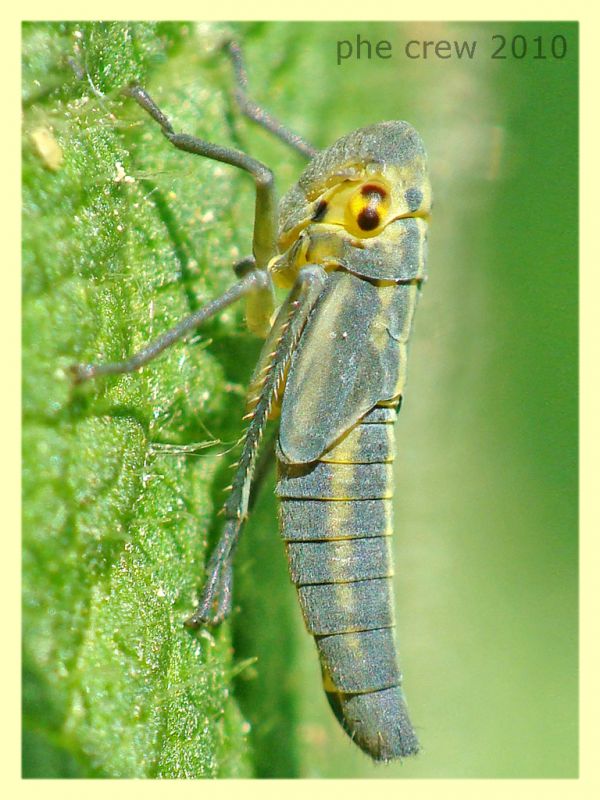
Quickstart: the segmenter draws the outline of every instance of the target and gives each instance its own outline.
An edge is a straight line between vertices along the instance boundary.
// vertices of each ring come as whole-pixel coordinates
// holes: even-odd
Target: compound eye
[[[386,220],[390,205],[390,198],[388,190],[380,183],[369,182],[361,185],[351,197],[346,210],[346,221],[349,232],[356,236],[367,237],[377,235]]]

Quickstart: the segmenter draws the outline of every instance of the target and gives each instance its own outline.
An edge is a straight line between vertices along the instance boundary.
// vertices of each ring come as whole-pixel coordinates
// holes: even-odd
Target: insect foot
[[[208,577],[198,605],[195,611],[185,622],[187,627],[194,628],[204,625],[216,626],[222,623],[231,612],[233,583],[232,554],[230,535],[240,526],[236,521],[229,520],[226,525],[222,539],[210,559],[207,568]]]
[[[78,385],[94,377],[95,372],[93,364],[72,364],[66,368],[66,372],[70,378],[74,385]]]

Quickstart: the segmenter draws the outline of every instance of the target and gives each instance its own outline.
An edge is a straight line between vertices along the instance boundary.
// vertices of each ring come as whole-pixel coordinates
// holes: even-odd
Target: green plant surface
[[[557,778],[577,775],[577,190],[577,27],[573,24],[260,23],[225,25],[183,23],[26,23],[23,28],[23,775],[27,777],[398,777]],[[282,192],[298,176],[304,161],[237,114],[233,101],[231,67],[218,45],[232,32],[244,42],[252,96],[317,146],[326,146],[351,129],[384,119],[408,119],[420,130],[430,153],[435,198],[428,272],[410,353],[408,392],[397,428],[396,583],[400,654],[411,713],[423,745],[422,755],[401,765],[375,766],[343,734],[326,704],[313,642],[304,629],[278,537],[272,479],[263,487],[237,556],[233,618],[215,631],[184,628],[201,586],[242,424],[245,388],[261,346],[245,329],[242,308],[228,310],[139,372],[73,387],[64,372],[72,362],[121,359],[232,284],[231,264],[251,251],[253,181],[231,167],[177,152],[121,88],[134,81],[146,87],[181,130],[248,151],[274,168]],[[492,61],[492,34],[566,35],[569,55],[560,62]],[[481,55],[472,61],[401,58],[406,40],[476,38]],[[394,58],[336,62],[336,41],[357,36],[392,43]]]
[[[165,102],[178,113],[178,120],[210,138],[228,138],[224,97],[213,70],[201,66],[206,41],[189,25],[32,25],[24,26],[25,85],[57,72],[56,90],[27,107],[25,126],[24,353],[27,366],[24,379],[25,539],[24,656],[25,774],[46,774],[50,764],[70,763],[70,774],[121,777],[189,777],[250,774],[237,707],[228,700],[232,663],[229,630],[192,635],[181,624],[192,606],[223,481],[225,444],[187,456],[170,452],[163,446],[236,439],[245,376],[233,360],[226,366],[206,351],[211,339],[229,338],[239,354],[256,351],[255,343],[237,342],[242,329],[239,315],[216,321],[195,346],[179,346],[141,374],[101,381],[76,391],[59,371],[75,361],[116,359],[131,351],[228,286],[230,265],[239,247],[247,247],[250,222],[233,227],[230,215],[245,184],[235,172],[198,158],[193,177],[158,132],[117,90],[135,80],[150,86],[177,85]],[[32,145],[31,132],[50,127],[63,153],[63,166],[51,173]],[[99,94],[67,64],[68,56],[85,69]],[[49,67],[39,55],[50,53],[56,58]]]

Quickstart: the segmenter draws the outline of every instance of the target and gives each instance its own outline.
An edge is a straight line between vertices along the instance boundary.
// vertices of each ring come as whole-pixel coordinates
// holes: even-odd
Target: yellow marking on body
[[[333,581],[341,577],[340,560],[350,559],[355,545],[353,539],[342,540],[338,539],[328,552],[330,556],[328,560],[328,573]],[[350,493],[348,488],[354,478],[354,473],[352,469],[338,468],[332,463],[331,486],[331,495],[337,499],[345,498]],[[342,533],[345,525],[353,516],[356,525],[355,515],[351,512],[358,510],[356,506],[351,505],[351,501],[347,501],[347,506],[338,506],[335,500],[330,501],[331,509],[335,514],[335,518],[332,522],[331,527],[336,528]],[[352,582],[335,583],[335,600],[340,607],[351,608],[354,597]],[[349,458],[356,458],[360,438],[360,434],[345,438],[349,441],[347,451]],[[386,486],[382,488],[382,494],[391,498],[393,489],[393,474],[391,468],[387,470]],[[385,535],[391,536],[392,531],[391,508],[386,507],[386,524]],[[343,507],[345,513],[339,513]],[[389,540],[386,546],[390,547]]]
[[[422,201],[421,206],[425,214],[427,218],[431,210],[432,202],[432,193],[430,180],[426,179],[419,182],[419,187],[422,193]]]
[[[327,559],[327,573],[331,582],[338,583],[341,577],[342,569],[341,562],[350,557],[352,553],[352,547],[351,540],[345,540],[335,543],[332,547],[328,547],[326,552],[331,557]]]
[[[355,289],[351,283],[346,284],[342,282],[336,289],[336,293],[333,299],[338,303],[331,305],[335,307],[335,313],[330,310],[329,325],[330,331],[337,331],[340,327],[340,317],[345,314],[347,306],[345,299],[349,295],[351,299]],[[302,388],[302,402],[305,419],[315,419],[318,415],[320,391],[320,386],[315,385],[315,381],[307,381]],[[324,361],[329,357],[329,353],[324,346],[323,351],[323,359]]]
[[[360,425],[354,425],[337,443],[322,455],[320,461],[326,463],[335,463],[348,464],[355,463],[356,453],[360,448],[362,433],[362,429]]]
[[[353,478],[353,470],[349,469],[339,468],[334,464],[331,465],[331,496],[334,498],[342,498],[349,495],[348,487],[351,483]],[[353,464],[357,447],[357,439],[349,441],[348,450],[349,464]]]
[[[394,424],[379,423],[384,429],[386,440],[386,455],[382,461],[376,462],[371,461],[366,462],[361,454],[370,436],[373,436],[371,426],[358,423],[345,434],[340,440],[321,456],[320,461],[326,463],[348,464],[363,463],[391,463],[394,459]]]
[[[388,327],[389,313],[389,309],[396,298],[397,287],[394,285],[388,285],[384,286],[379,286],[377,294],[380,304],[377,315],[373,321],[373,334],[371,341],[379,353],[383,353],[389,344],[389,332]]]
[[[393,506],[391,500],[384,500],[385,506],[386,515],[385,536],[393,536]]]
[[[352,583],[344,583],[331,584],[334,588],[335,601],[338,607],[343,609],[348,612],[350,618],[352,618],[355,607],[355,599],[356,595],[352,587]]]
[[[392,498],[393,496],[393,488],[394,490],[393,481],[393,471],[390,464],[390,468],[386,469],[386,478],[385,496]]]
[[[418,277],[423,278],[425,275],[425,245],[427,229],[427,222],[422,219],[416,219],[419,231],[419,258],[418,262],[419,266],[418,273]]]
[[[385,545],[387,553],[388,563],[390,567],[389,574],[387,577],[392,577],[395,575],[394,562],[392,548],[392,544],[391,539],[386,539]]]
[[[387,425],[385,429],[386,433],[388,453],[389,454],[388,461],[390,463],[394,462],[395,456],[395,430],[393,425]]]
[[[399,350],[399,360],[400,366],[394,393],[397,397],[403,394],[407,375],[407,347],[405,343],[399,343],[398,352]]]
[[[335,694],[339,693],[337,688],[334,683],[330,672],[326,666],[320,658],[320,660],[322,671],[322,682],[324,690],[329,693]]]
[[[361,430],[359,423],[352,428],[335,444],[327,451],[323,455],[320,459],[321,462],[351,464],[356,463],[356,455],[360,447]]]

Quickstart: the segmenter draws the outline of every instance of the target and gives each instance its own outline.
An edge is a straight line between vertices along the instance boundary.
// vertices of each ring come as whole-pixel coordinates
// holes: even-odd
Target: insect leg
[[[235,302],[242,297],[246,296],[253,292],[263,290],[270,285],[268,276],[265,272],[258,270],[253,270],[219,297],[213,300],[187,317],[126,360],[99,364],[76,364],[71,366],[69,370],[75,383],[80,383],[101,375],[120,374],[135,371],[152,360],[174,343],[199,326],[206,320]]]
[[[275,445],[278,432],[276,427],[269,434],[260,451],[255,468],[251,486],[248,507],[248,513],[252,512],[257,498],[266,479],[275,465]]]
[[[231,493],[225,505],[225,528],[207,566],[208,577],[197,609],[186,623],[189,627],[196,627],[202,624],[217,625],[227,616],[231,608],[232,584],[232,560],[249,507],[251,482],[255,471],[259,446],[274,402],[282,389],[290,361],[308,318],[318,299],[326,282],[326,273],[320,266],[309,265],[301,270],[294,286],[279,312],[265,346],[269,351],[258,363],[265,363],[261,388],[251,412],[247,415],[250,421],[244,437],[242,451],[231,487]]]
[[[217,597],[213,604],[222,609],[222,616],[218,621],[227,616],[230,610],[232,593],[232,566],[233,550],[236,543],[235,538],[241,535],[242,523],[238,526],[227,522],[221,539],[211,557],[207,570],[209,577],[204,589],[204,593],[212,592]],[[249,476],[250,488],[247,504],[247,513],[251,512],[264,481],[275,462],[275,450],[276,428],[259,450],[252,476]],[[200,624],[195,621],[198,611],[185,623],[190,627]],[[211,578],[214,582],[212,589],[208,589]],[[220,564],[224,560],[229,562],[225,565]]]
[[[176,133],[169,119],[144,89],[136,84],[125,89],[125,93],[132,97],[160,126],[165,137],[178,149],[235,166],[244,170],[253,177],[256,187],[256,198],[253,243],[253,253],[259,268],[264,269],[272,257],[276,254],[277,210],[273,174],[271,170],[261,162],[240,151],[215,144],[185,133]]]
[[[281,140],[294,148],[304,156],[311,159],[318,151],[309,143],[276,119],[268,112],[248,97],[247,92],[247,76],[240,44],[234,41],[229,41],[225,46],[232,61],[236,83],[234,97],[243,114],[271,132]]]

